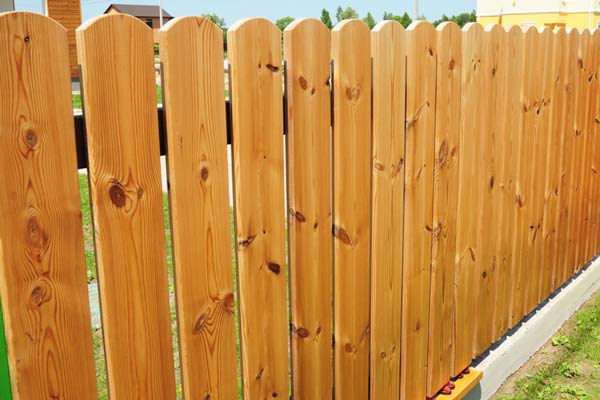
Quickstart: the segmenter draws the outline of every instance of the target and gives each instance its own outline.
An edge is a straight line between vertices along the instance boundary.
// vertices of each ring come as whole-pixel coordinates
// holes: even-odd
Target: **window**
[[[146,17],[145,22],[150,28],[153,28],[153,19],[151,18],[147,18]]]

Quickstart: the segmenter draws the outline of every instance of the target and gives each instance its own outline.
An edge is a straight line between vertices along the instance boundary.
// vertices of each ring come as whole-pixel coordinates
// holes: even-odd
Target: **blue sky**
[[[167,11],[176,16],[191,15],[198,15],[206,13],[215,13],[225,18],[227,25],[231,25],[239,19],[247,17],[260,16],[273,20],[286,16],[299,17],[319,17],[322,8],[328,8],[335,23],[335,11],[338,5],[345,7],[350,6],[356,9],[362,18],[369,10],[376,20],[380,20],[385,11],[401,14],[407,11],[412,15],[413,0],[296,0],[291,1],[279,0],[163,0],[163,6]],[[425,16],[428,20],[432,21],[438,18],[443,14],[449,15],[472,11],[476,6],[476,0],[420,0],[419,7],[419,13]],[[82,0],[82,12],[84,21],[103,12],[111,2],[99,0]],[[43,0],[15,0],[17,10],[27,10],[41,12],[41,5]],[[114,3],[148,4],[158,4],[158,0],[115,0]]]

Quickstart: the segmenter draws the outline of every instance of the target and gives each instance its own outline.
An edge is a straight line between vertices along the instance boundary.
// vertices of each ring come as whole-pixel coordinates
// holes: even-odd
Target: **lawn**
[[[73,93],[72,96],[72,105],[74,109],[82,109],[82,103],[81,94],[79,93]],[[162,90],[161,86],[156,85],[157,104],[162,104],[163,99],[162,98]]]
[[[171,310],[172,331],[177,390],[178,398],[182,398],[180,370],[175,303],[175,297],[173,271],[173,260],[171,246],[171,234],[168,195],[163,192],[163,209],[165,225],[166,249],[168,269],[169,290]],[[95,260],[91,207],[87,175],[79,174],[80,196],[81,200],[87,274],[89,284],[95,284],[97,276]],[[93,331],[93,338],[97,380],[100,400],[108,399],[106,369],[101,328]],[[237,306],[235,310],[236,332],[236,341],[238,365],[239,371],[239,357],[240,351],[238,329],[238,311]],[[233,225],[233,216],[231,212],[230,217],[232,240],[234,234]],[[235,272],[236,261],[233,248],[232,249],[232,264]],[[241,381],[237,379],[239,398],[241,398]],[[237,294],[234,290],[235,301],[237,305]]]
[[[500,390],[493,399],[497,400],[562,400],[579,399],[600,400],[600,295],[596,295],[593,299],[589,301],[561,328],[557,334],[534,355]]]

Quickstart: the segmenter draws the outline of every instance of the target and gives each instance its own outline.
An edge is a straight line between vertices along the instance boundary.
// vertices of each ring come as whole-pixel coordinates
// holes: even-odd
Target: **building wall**
[[[153,24],[153,31],[154,42],[158,44],[158,31],[160,28],[160,18],[156,17],[157,18],[151,18],[153,21],[152,26]],[[109,14],[117,14],[120,12],[112,8],[106,13]],[[163,25],[167,23],[171,18],[163,17]],[[145,22],[146,22],[146,18],[137,18]]]
[[[485,26],[489,24],[498,23],[505,25],[518,25],[522,26],[533,25],[539,27],[548,26],[552,27],[559,26],[596,29],[600,20],[600,0],[550,0],[546,1],[532,0],[478,0],[477,9],[478,21]]]
[[[69,44],[69,53],[72,76],[77,77],[79,73],[77,58],[75,31],[82,23],[81,7],[80,0],[45,0],[45,8],[47,16],[57,21],[67,29]]]

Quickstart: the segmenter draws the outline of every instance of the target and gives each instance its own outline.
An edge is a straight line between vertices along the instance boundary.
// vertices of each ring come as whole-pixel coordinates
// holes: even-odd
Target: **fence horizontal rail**
[[[76,30],[85,115],[72,115],[67,33],[58,23],[34,13],[0,13],[0,183],[0,285],[13,393],[18,398],[96,398],[95,357],[105,359],[108,390],[114,398],[174,399],[179,389],[185,398],[263,398],[423,399],[451,390],[449,379],[463,376],[475,356],[479,355],[572,276],[600,250],[600,90],[600,32],[492,26],[416,23],[407,28],[388,20],[371,30],[360,20],[343,21],[331,31],[317,19],[298,19],[283,32],[265,18],[250,18],[234,24],[228,32],[229,100],[225,100],[223,32],[203,17],[177,17],[159,31],[164,108],[156,105],[153,33],[143,22],[126,15],[99,16]],[[93,247],[98,275],[105,355],[93,353],[84,246]],[[93,243],[84,243],[76,166],[88,169],[91,199]],[[169,217],[164,221],[159,155],[167,155]],[[233,178],[233,210],[229,207],[229,176]],[[179,356],[174,365],[173,334]]]

